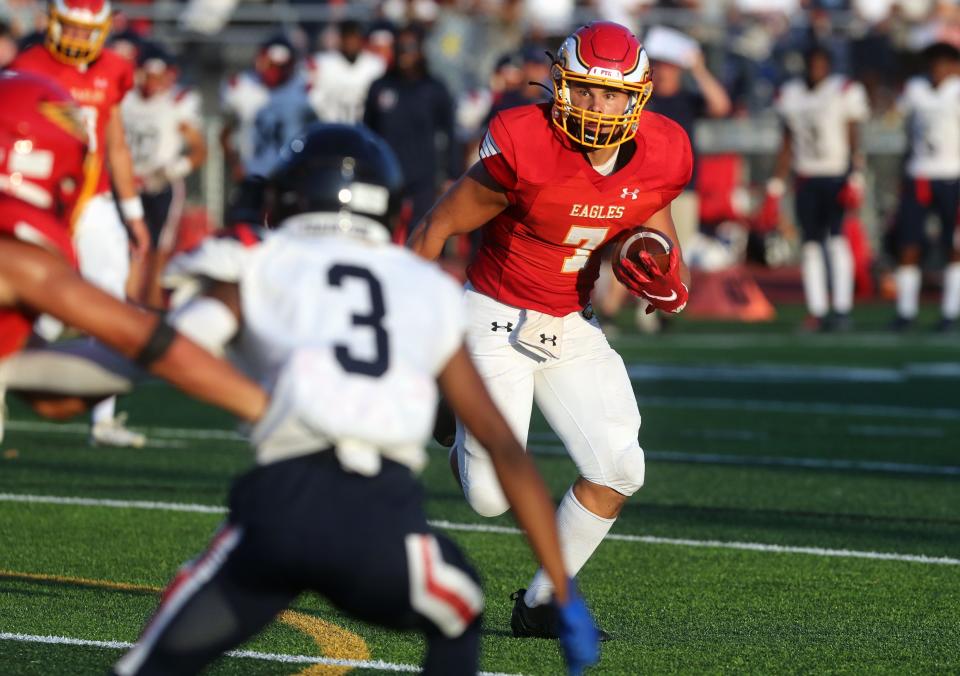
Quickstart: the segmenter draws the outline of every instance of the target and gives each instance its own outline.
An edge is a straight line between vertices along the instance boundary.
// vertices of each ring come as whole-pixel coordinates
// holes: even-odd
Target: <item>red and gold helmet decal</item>
[[[584,147],[601,148],[619,145],[633,138],[637,133],[639,117],[652,92],[649,60],[639,40],[624,26],[611,22],[593,22],[570,35],[559,48],[552,72],[554,103],[552,117],[554,124],[573,140]],[[628,103],[622,114],[612,115],[588,110],[571,104],[570,90],[578,85],[590,87],[606,87],[628,93]]]

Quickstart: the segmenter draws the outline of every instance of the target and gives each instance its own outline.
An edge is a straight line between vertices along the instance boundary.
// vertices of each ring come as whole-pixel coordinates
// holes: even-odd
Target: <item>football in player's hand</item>
[[[660,271],[665,273],[669,269],[670,253],[673,247],[673,243],[665,234],[658,230],[644,226],[640,226],[621,235],[615,242],[612,252],[612,265],[618,266],[625,260],[629,259],[642,268],[640,253],[645,251],[649,254]]]

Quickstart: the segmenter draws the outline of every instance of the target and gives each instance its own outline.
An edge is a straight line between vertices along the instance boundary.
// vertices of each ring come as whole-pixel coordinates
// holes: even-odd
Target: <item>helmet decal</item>
[[[640,41],[626,28],[613,22],[594,22],[579,29],[567,38],[558,51],[551,74],[554,92],[553,123],[565,134],[580,145],[591,148],[612,147],[628,141],[636,135],[640,115],[652,92],[649,61]],[[619,114],[600,113],[576,106],[572,103],[571,91],[576,85],[591,88],[604,87],[624,92],[629,96],[624,111]]]

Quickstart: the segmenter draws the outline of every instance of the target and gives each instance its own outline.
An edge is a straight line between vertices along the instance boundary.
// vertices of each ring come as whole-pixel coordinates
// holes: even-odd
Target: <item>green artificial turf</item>
[[[635,385],[643,417],[640,441],[648,455],[647,484],[629,503],[611,533],[660,539],[606,541],[580,575],[582,588],[601,625],[615,635],[593,673],[951,673],[960,669],[960,507],[960,337],[917,332],[901,337],[880,333],[881,309],[869,308],[858,314],[858,329],[847,335],[798,336],[795,310],[762,328],[678,321],[659,337],[624,336],[615,343],[638,376]],[[202,550],[223,514],[0,501],[0,633],[133,642],[158,601],[157,592],[185,561]],[[121,402],[134,425],[149,428],[152,445],[142,450],[89,448],[81,425],[55,427],[37,420],[15,399],[0,461],[0,493],[222,506],[232,478],[250,465],[250,451],[231,435],[231,418],[158,385],[149,385]],[[535,566],[520,534],[449,531],[483,575],[487,598],[481,667],[492,671],[535,674],[564,673],[557,643],[509,637],[510,592],[526,584]],[[121,649],[0,640],[0,673],[13,674],[101,674],[123,653]],[[356,633],[366,641],[372,658],[400,664],[418,664],[423,640],[356,622],[314,596],[303,595],[293,608]],[[461,524],[513,525],[509,516],[486,520],[471,512],[449,474],[443,449],[434,448],[425,474],[430,518]],[[559,499],[575,475],[574,467],[541,419],[535,415],[530,444],[553,495]],[[320,649],[307,634],[276,622],[244,649],[298,655],[320,655]],[[223,658],[210,674],[294,674],[311,667],[242,658]],[[826,549],[819,553],[734,550],[730,542]],[[953,564],[866,558],[870,553],[950,558]],[[824,556],[834,550],[856,550],[853,557]],[[128,583],[149,589],[116,589],[107,583]],[[724,546],[693,546],[715,540]]]

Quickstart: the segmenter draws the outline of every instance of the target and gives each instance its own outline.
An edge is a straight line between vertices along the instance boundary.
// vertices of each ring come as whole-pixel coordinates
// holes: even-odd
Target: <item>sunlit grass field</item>
[[[633,336],[626,314],[617,345],[631,370],[643,418],[640,441],[648,456],[647,484],[630,502],[605,543],[581,574],[581,586],[601,625],[615,636],[591,673],[960,673],[960,336],[925,332],[894,336],[881,330],[889,308],[859,309],[856,330],[845,335],[798,335],[799,311],[788,311],[772,325],[750,326],[677,321],[659,336]],[[220,521],[229,480],[250,465],[250,454],[228,416],[190,401],[160,384],[150,384],[121,402],[134,426],[148,430],[152,444],[141,450],[90,448],[82,422],[62,426],[37,420],[12,398],[0,469],[0,670],[8,675],[104,673],[136,636],[158,601],[158,592],[182,562],[200,551]],[[507,529],[471,530],[473,526],[513,527],[509,516],[486,521],[469,510],[448,471],[444,449],[433,448],[425,476],[429,515],[464,548],[483,576],[487,598],[481,667],[494,673],[563,674],[559,645],[549,640],[515,640],[509,635],[510,593],[526,584],[535,566],[521,536]],[[418,637],[386,631],[353,621],[316,597],[304,595],[288,613],[245,647],[248,654],[221,659],[211,674],[374,673],[418,665],[424,647]],[[575,477],[575,469],[543,421],[535,418],[530,445],[556,499]]]

